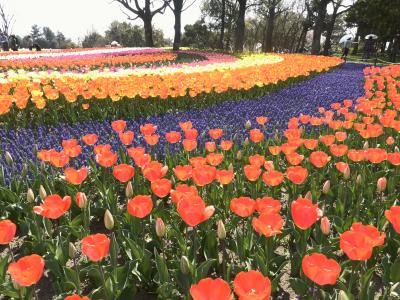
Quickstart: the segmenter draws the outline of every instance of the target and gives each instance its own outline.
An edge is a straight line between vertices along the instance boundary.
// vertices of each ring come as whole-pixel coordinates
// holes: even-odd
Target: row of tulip
[[[330,109],[319,108],[319,116],[302,115],[292,118],[282,136],[266,139],[264,130],[269,118],[261,116],[246,124],[248,137],[241,144],[224,138],[224,129],[213,128],[208,131],[209,141],[198,148],[199,133],[190,121],[180,122],[177,130],[168,132],[164,137],[170,145],[182,145],[182,152],[170,154],[166,148],[165,157],[157,159],[154,149],[160,138],[155,125],[147,123],[140,127],[140,132],[147,144],[146,148],[132,145],[135,135],[122,120],[112,122],[112,128],[120,140],[118,149],[99,142],[96,133],[61,141],[61,149],[40,149],[37,154],[43,165],[30,167],[32,181],[18,176],[0,191],[0,206],[4,219],[0,227],[0,243],[10,246],[7,256],[0,261],[1,294],[23,299],[35,296],[35,285],[43,276],[44,269],[48,269],[47,276],[58,298],[79,299],[85,295],[91,299],[126,299],[144,290],[163,299],[233,299],[232,289],[239,299],[266,299],[287,293],[313,299],[368,299],[397,297],[396,288],[400,279],[400,260],[398,256],[400,240],[400,208],[398,202],[400,154],[397,144],[399,140],[400,67],[365,68],[365,97],[331,104]],[[73,168],[71,162],[80,156],[83,149],[87,149],[94,154],[83,165]],[[18,229],[18,236],[24,237],[17,247],[12,242]],[[6,154],[8,165],[13,165],[13,156]]]

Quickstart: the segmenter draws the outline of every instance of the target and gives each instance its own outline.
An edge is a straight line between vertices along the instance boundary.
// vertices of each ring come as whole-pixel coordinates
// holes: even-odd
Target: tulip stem
[[[77,285],[78,283],[77,289],[77,293],[80,294],[80,283],[79,270],[76,262],[76,258],[74,255],[73,261],[76,274],[77,272],[77,278],[78,280]]]
[[[104,293],[104,295],[107,300],[109,299],[108,295],[108,291],[107,291],[105,278],[103,270],[101,265],[99,261],[98,264],[98,266],[102,281],[103,285]]]
[[[352,265],[351,277],[350,277],[348,290],[351,294],[352,290],[352,288],[354,283],[355,277],[356,274],[355,274],[358,270],[359,266],[361,265],[361,261],[356,262],[355,260]]]

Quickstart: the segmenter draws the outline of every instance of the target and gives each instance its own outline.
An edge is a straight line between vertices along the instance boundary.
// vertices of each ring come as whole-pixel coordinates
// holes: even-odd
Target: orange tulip
[[[138,195],[128,201],[127,209],[129,214],[135,217],[140,218],[144,218],[151,213],[151,211],[153,207],[153,202],[150,195]]]
[[[352,149],[348,151],[347,155],[349,159],[355,162],[359,162],[364,160],[365,158],[365,151],[363,150],[358,150]]]
[[[178,184],[175,189],[170,192],[172,201],[176,204],[178,204],[181,199],[185,197],[191,197],[198,196],[198,192],[196,187],[194,186],[190,186],[186,184]]]
[[[390,209],[385,211],[385,215],[386,219],[390,222],[397,233],[400,233],[400,206],[392,206]],[[1,237],[0,239],[1,240]],[[1,242],[0,243],[1,245]]]
[[[307,169],[300,166],[296,166],[294,167],[288,167],[286,171],[286,174],[289,180],[295,184],[300,184],[304,183],[304,182],[308,176],[308,171]]]
[[[116,120],[111,123],[112,128],[115,132],[119,133],[124,131],[126,126],[126,121],[122,120]]]
[[[64,147],[64,148],[63,152],[70,157],[75,157],[79,156],[82,150],[82,147],[79,145],[76,145],[72,146]]]
[[[234,177],[234,172],[231,170],[217,170],[216,175],[216,179],[219,183],[223,185],[227,185],[227,184],[231,183]]]
[[[63,140],[62,142],[62,146],[65,150],[65,148],[69,148],[74,147],[78,145],[78,141],[75,139],[69,139],[67,140]]]
[[[342,142],[346,140],[347,138],[347,133],[342,131],[339,131],[335,133],[335,137],[338,142]]]
[[[111,152],[107,152],[101,153],[96,155],[96,162],[103,167],[107,168],[112,166],[115,164],[116,164],[118,158],[117,154],[110,151]]]
[[[348,147],[346,145],[342,144],[336,145],[338,144],[332,144],[330,147],[330,151],[333,156],[337,157],[341,157],[347,153],[348,149]]]
[[[141,133],[145,136],[151,136],[156,130],[157,128],[158,127],[150,123],[146,123],[148,124],[141,125],[140,128]]]
[[[266,185],[274,187],[277,186],[283,182],[284,178],[283,174],[281,172],[274,170],[270,170],[272,171],[265,172],[263,175],[263,180]]]
[[[392,165],[396,166],[400,165],[400,152],[397,152],[393,153],[388,153],[387,155],[387,159]]]
[[[251,270],[247,272],[241,272],[237,274],[234,280],[234,291],[239,298],[239,300],[262,300],[269,299],[271,292],[271,282],[269,278],[264,276],[263,274],[257,271]]]
[[[386,144],[389,145],[393,145],[395,143],[395,139],[391,136],[389,136],[386,140]]]
[[[0,223],[0,245],[6,245],[10,243],[15,236],[16,232],[16,225],[12,222],[11,221],[6,219],[7,220],[1,220]]]
[[[189,160],[192,167],[198,167],[203,166],[207,164],[207,159],[205,157],[199,156],[197,157],[193,157],[189,159],[191,160]]]
[[[217,129],[210,129],[209,132],[210,137],[215,140],[221,138],[223,133],[223,130],[219,128],[215,128]]]
[[[113,169],[113,174],[116,179],[123,183],[127,182],[133,178],[134,174],[134,169],[131,165],[123,164],[118,164],[120,165],[116,165]]]
[[[174,144],[180,141],[181,137],[181,136],[180,132],[172,131],[167,133],[166,132],[165,138],[166,136],[166,139],[169,143]]]
[[[257,118],[256,116],[256,121],[259,125],[263,125],[268,122],[268,118],[264,116],[258,116]]]
[[[198,132],[197,129],[192,128],[190,129],[189,129],[184,132],[185,134],[185,139],[192,140],[196,140],[198,136]]]
[[[204,165],[205,166],[200,166],[193,169],[192,172],[192,178],[194,182],[197,186],[203,186],[209,184],[215,180],[216,176],[216,168],[212,166]]]
[[[42,257],[36,254],[31,255],[22,257],[16,262],[12,262],[8,267],[7,271],[11,276],[13,280],[21,286],[30,286],[36,284],[40,279],[43,273],[45,263]]]
[[[176,177],[181,181],[185,181],[192,177],[192,166],[188,165],[177,165],[173,170]]]
[[[184,139],[182,143],[185,150],[189,152],[192,151],[197,148],[197,141],[195,140],[188,139]]]
[[[265,157],[261,155],[257,154],[250,156],[249,157],[249,161],[250,165],[255,165],[253,166],[261,167],[263,165],[265,161]]]
[[[370,162],[374,164],[378,164],[382,162],[387,159],[387,154],[386,150],[379,148],[370,148],[365,151],[366,155],[366,157]]]
[[[55,167],[61,168],[68,164],[69,160],[69,156],[66,154],[62,152],[52,151],[51,153],[50,151],[50,156],[49,160],[51,164]]]
[[[64,298],[64,300],[89,300],[91,299],[86,296],[82,296],[82,297],[78,295],[74,294],[75,295],[71,295]]]
[[[309,150],[311,150],[315,149],[318,145],[318,140],[314,139],[304,139],[303,142],[304,146]]]
[[[250,132],[250,140],[255,143],[261,142],[264,138],[264,134],[258,129],[251,129]]]
[[[269,146],[268,148],[269,152],[273,155],[278,155],[281,151],[281,147],[279,146]]]
[[[327,285],[325,284],[335,285],[341,271],[340,265],[333,259],[328,259],[325,255],[318,253],[312,253],[314,254],[304,256],[302,263],[302,269],[305,275],[311,280],[319,285]]]
[[[190,121],[186,121],[188,122],[179,122],[179,125],[183,132],[184,130],[184,132],[192,128],[192,122]]]
[[[260,167],[255,165],[245,165],[243,169],[246,177],[249,181],[254,181],[258,180],[259,176],[261,175],[262,171]]]
[[[177,210],[183,221],[189,226],[193,227],[205,221],[211,217],[215,211],[215,207],[211,206],[206,207],[204,202],[202,198],[198,196],[194,196],[190,197],[182,197],[178,203]]]
[[[70,196],[66,196],[63,198],[56,194],[52,195],[50,195],[45,198],[43,204],[39,206],[34,206],[33,210],[35,213],[47,218],[53,219],[57,219],[63,215],[70,208],[71,202],[71,198]]]
[[[142,173],[145,178],[151,182],[162,178],[166,174],[168,170],[168,166],[163,166],[160,162],[156,161],[153,161],[146,164],[142,167]]]
[[[222,279],[218,278],[216,279],[206,278],[201,280],[196,284],[192,285],[190,289],[190,294],[193,300],[233,300],[233,296],[231,292],[230,288],[227,282]]]
[[[335,136],[333,135],[327,135],[325,136],[320,136],[320,138],[321,142],[325,144],[327,146],[329,146],[334,143],[335,139]]]
[[[266,236],[266,237],[270,237],[281,233],[283,228],[284,222],[283,218],[277,213],[261,213],[259,217],[254,217],[252,220],[252,225],[255,231]]]
[[[145,135],[144,138],[147,144],[153,146],[157,144],[159,140],[159,135],[155,134],[151,135]]]
[[[135,165],[141,168],[145,167],[145,166],[151,162],[151,156],[149,154],[145,153],[146,154],[139,154],[135,156],[134,161]]]
[[[299,164],[303,161],[304,157],[304,156],[297,153],[298,152],[294,152],[286,155],[286,159],[291,165],[295,166]]]
[[[132,142],[134,138],[134,133],[131,131],[128,131],[124,132],[119,132],[119,137],[122,144],[126,145],[130,145]]]
[[[102,145],[96,145],[94,148],[94,152],[97,156],[97,154],[101,154],[111,152],[111,145],[109,144],[106,144]]]
[[[164,179],[159,179],[152,182],[151,183],[151,189],[154,194],[160,198],[163,198],[167,196],[170,192],[172,188],[172,184],[170,180],[168,179],[162,178]]]
[[[238,197],[240,198],[235,198],[230,201],[230,209],[237,215],[244,218],[249,216],[252,215],[255,209],[256,202],[252,199],[248,197]]]
[[[82,239],[82,253],[88,257],[91,261],[96,262],[101,260],[108,255],[110,243],[110,239],[104,234],[94,234],[92,235],[86,236],[86,237]]]
[[[74,185],[79,185],[87,178],[88,172],[87,168],[86,167],[82,167],[78,170],[77,170],[73,168],[67,168],[64,170],[65,178],[66,181]]]
[[[214,152],[216,150],[216,146],[215,142],[206,142],[205,145],[206,150],[209,152]]]
[[[224,159],[224,155],[220,153],[209,153],[206,158],[208,163],[213,166],[217,166],[222,163],[223,159]]]
[[[313,224],[317,222],[322,215],[322,211],[319,209],[317,204],[313,204],[309,199],[305,198],[299,198],[291,203],[291,213],[293,221],[298,228],[305,230],[310,228]]]
[[[255,209],[260,213],[264,213],[268,214],[273,213],[279,213],[281,209],[281,202],[271,197],[264,197],[262,198],[257,198],[256,200],[256,204]]]
[[[337,162],[335,165],[335,166],[339,172],[343,173],[344,174],[347,170],[348,168],[349,170],[349,165],[347,163],[343,162]]]
[[[128,154],[131,158],[135,160],[135,158],[141,156],[145,154],[145,149],[142,147],[132,147],[127,149]]]
[[[282,152],[286,155],[290,154],[296,151],[300,145],[293,143],[285,143],[281,145],[281,148],[280,146]]]
[[[321,151],[315,151],[313,152],[312,152],[309,158],[309,160],[315,167],[320,168],[324,167],[330,160],[330,158],[325,152]]]
[[[220,148],[225,151],[227,151],[231,149],[233,145],[233,142],[228,140],[222,140],[220,143]]]

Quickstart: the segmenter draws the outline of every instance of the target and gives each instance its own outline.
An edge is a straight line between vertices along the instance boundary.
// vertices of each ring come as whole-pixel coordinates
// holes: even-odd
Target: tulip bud
[[[347,295],[345,291],[341,290],[340,291],[338,296],[338,300],[349,300],[349,297]]]
[[[245,128],[248,130],[251,129],[252,124],[251,124],[250,120],[247,120],[245,124]]]
[[[28,188],[27,193],[26,199],[28,203],[30,203],[34,201],[35,197],[35,196],[32,189],[30,188]]]
[[[243,159],[242,158],[242,152],[239,150],[236,155],[236,159],[239,160]]]
[[[325,235],[329,235],[330,231],[330,222],[328,218],[327,217],[323,217],[321,220],[320,228],[323,234]]]
[[[246,138],[243,143],[244,146],[248,146],[249,144],[249,140],[250,139]]]
[[[398,147],[399,146],[395,146],[394,150],[395,152],[399,152],[400,151]]]
[[[108,209],[105,211],[104,218],[104,222],[105,226],[108,230],[112,230],[114,226],[114,220],[112,215]]]
[[[391,136],[389,136],[386,140],[387,145],[393,145],[395,142],[394,138]]]
[[[88,201],[85,193],[81,192],[80,192],[76,195],[80,198],[77,199],[77,203],[78,207],[82,209],[87,207],[88,203]]]
[[[164,237],[166,233],[166,228],[164,223],[162,219],[161,218],[157,218],[155,228],[157,236],[160,238]]]
[[[363,149],[366,150],[369,148],[369,144],[368,141],[365,141],[364,146],[363,144]]]
[[[22,287],[14,280],[12,280],[12,282],[14,289],[18,290]]]
[[[350,172],[351,174],[350,169],[350,167],[346,167],[343,173],[345,179],[349,179],[350,177]]]
[[[39,194],[42,200],[43,200],[47,197],[47,193],[45,189],[42,185],[40,185],[39,192]]]
[[[311,200],[312,200],[312,195],[311,191],[309,191],[305,194],[304,198]]]
[[[230,171],[233,171],[234,169],[233,165],[231,162],[228,167],[229,172]]]
[[[161,168],[161,173],[165,175],[168,171],[168,166],[166,165]]]
[[[127,185],[125,190],[125,194],[128,199],[132,198],[133,194],[133,187],[131,181],[129,181]]]
[[[12,166],[14,163],[13,159],[11,155],[7,150],[5,154],[5,159],[8,165]]]
[[[387,181],[386,177],[382,177],[378,179],[377,184],[377,188],[378,192],[382,192],[386,189]]]
[[[186,275],[187,274],[190,272],[190,266],[188,258],[186,256],[182,256],[180,262],[180,269],[182,273]]]
[[[26,177],[26,176],[28,172],[28,168],[27,163],[26,165],[24,162],[23,167],[21,171],[21,173],[22,177]]]
[[[69,244],[69,248],[68,250],[69,256],[71,259],[75,258],[77,251],[76,247],[75,246],[71,241]]]
[[[217,223],[217,233],[218,239],[222,240],[226,238],[226,232],[224,224],[222,220],[219,220]]]
[[[328,194],[330,190],[331,186],[330,180],[327,180],[323,185],[323,186],[322,190],[323,194]]]

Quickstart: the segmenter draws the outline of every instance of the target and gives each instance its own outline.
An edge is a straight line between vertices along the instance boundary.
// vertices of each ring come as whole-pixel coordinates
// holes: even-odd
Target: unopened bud
[[[366,150],[369,148],[369,144],[368,141],[365,141],[364,146],[363,144],[363,149]]]
[[[28,203],[30,203],[34,201],[35,197],[35,196],[32,189],[30,188],[28,188],[27,193],[26,199]]]
[[[242,158],[242,152],[239,150],[236,154],[236,158],[237,160],[241,160]]]
[[[250,120],[247,120],[245,124],[245,128],[248,130],[251,129],[252,124],[251,124]]]
[[[12,166],[14,163],[13,159],[11,155],[7,150],[5,154],[5,159],[8,165]]]
[[[362,179],[361,174],[359,174],[356,179],[356,183],[357,185],[361,185],[362,181]]]
[[[222,220],[219,220],[217,223],[217,233],[218,239],[222,240],[226,238],[226,232],[224,224]]]
[[[78,206],[78,207],[82,209],[87,207],[88,203],[88,201],[85,193],[81,192],[78,192],[76,195],[76,202]]]
[[[383,192],[386,189],[387,181],[386,177],[382,177],[378,179],[377,184],[377,189],[379,192]]]
[[[77,251],[76,247],[75,246],[71,241],[69,244],[68,252],[69,256],[71,259],[75,258]]]
[[[160,238],[164,237],[166,233],[166,227],[162,219],[161,218],[157,218],[155,228],[157,236]]]
[[[186,275],[187,274],[189,274],[190,270],[190,266],[188,258],[186,256],[182,256],[180,262],[180,269],[182,273]]]
[[[161,172],[164,176],[168,171],[168,166],[166,165],[161,168]]]
[[[341,290],[340,291],[338,296],[338,300],[349,300],[349,297],[347,295],[345,291]]]
[[[304,198],[311,200],[312,200],[312,195],[311,191],[309,191],[305,194]]]
[[[349,179],[351,174],[350,169],[350,168],[351,167],[347,166],[344,171],[343,174],[345,179]]]
[[[28,172],[28,165],[24,163],[23,166],[22,171],[21,169],[21,173],[22,177],[26,177],[26,176]]]
[[[322,190],[323,194],[328,194],[330,190],[331,186],[330,180],[327,180],[323,185],[323,186]]]
[[[250,139],[246,138],[243,143],[244,146],[248,146],[249,144],[249,140]]]
[[[105,211],[104,218],[104,222],[105,226],[108,230],[112,230],[114,226],[114,220],[112,215],[110,211],[108,209]]]
[[[321,220],[320,228],[323,234],[325,235],[329,235],[330,231],[330,222],[328,218],[327,217],[323,217]]]
[[[42,200],[43,200],[47,197],[47,193],[45,189],[42,185],[40,185],[39,192],[39,194]]]
[[[233,165],[231,162],[228,167],[229,172],[230,171],[233,171],[234,170]]]
[[[395,146],[394,151],[396,152],[400,152],[399,148],[397,147],[399,146]]]
[[[133,187],[131,181],[129,181],[127,185],[125,190],[125,194],[128,199],[132,198],[133,194]]]

